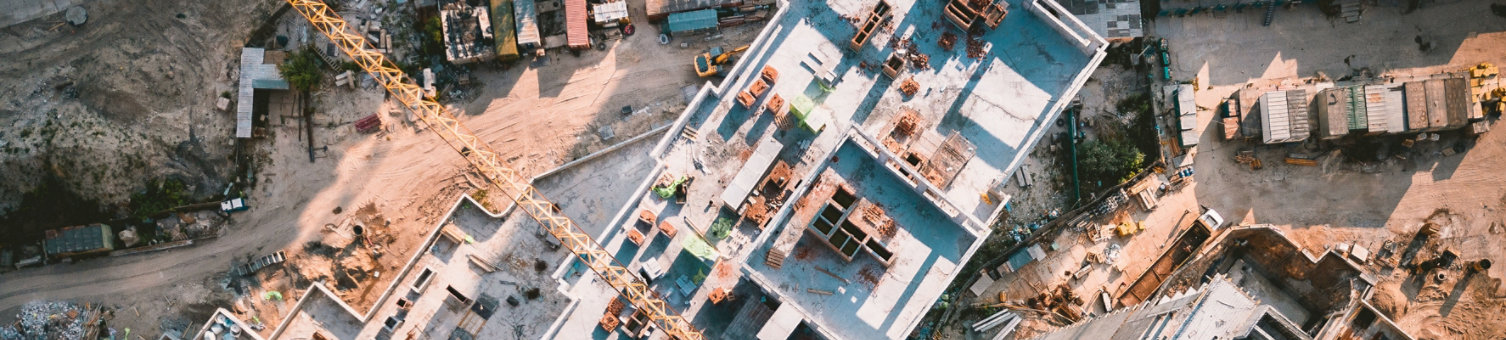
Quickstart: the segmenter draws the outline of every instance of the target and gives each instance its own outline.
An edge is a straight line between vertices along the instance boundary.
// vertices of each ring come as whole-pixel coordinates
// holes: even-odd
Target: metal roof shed
[[[1471,104],[1469,89],[1467,86],[1467,81],[1463,78],[1450,78],[1443,80],[1447,115],[1447,128],[1457,128],[1465,126],[1468,122],[1470,114],[1468,108]]]
[[[1367,128],[1369,123],[1368,119],[1369,117],[1365,106],[1364,99],[1365,94],[1363,88],[1359,86],[1344,87],[1345,94],[1347,94],[1346,101],[1346,106],[1348,110],[1348,128],[1352,131],[1363,130]]]
[[[618,24],[621,19],[628,17],[628,11],[626,1],[613,1],[594,5],[592,13],[594,22],[605,27],[613,27]]]
[[[1261,110],[1263,143],[1272,144],[1294,142],[1305,140],[1308,136],[1307,118],[1305,113],[1306,107],[1305,100],[1297,99],[1298,103],[1290,103],[1293,97],[1300,98],[1305,97],[1305,90],[1294,90],[1290,91],[1273,91],[1263,94],[1257,104]],[[1293,110],[1295,105],[1302,111]]]
[[[1195,102],[1195,87],[1190,84],[1182,84],[1177,87],[1176,94],[1177,100],[1176,105],[1179,115],[1183,117],[1192,116],[1196,117],[1197,109]],[[1182,129],[1189,129],[1192,127],[1184,125]]]
[[[537,15],[535,7],[535,0],[514,0],[514,10],[517,29],[517,44],[520,46],[537,46],[541,44],[541,38],[536,21]]]
[[[591,46],[587,23],[588,19],[586,0],[565,0],[565,12],[567,44],[571,49],[587,49]]]
[[[1388,128],[1388,120],[1386,107],[1388,103],[1385,100],[1384,93],[1386,89],[1380,86],[1371,85],[1365,86],[1360,90],[1357,86],[1356,90],[1363,92],[1363,104],[1366,108],[1367,122],[1367,130],[1369,134],[1377,134],[1386,132]]]
[[[285,90],[289,88],[288,84],[281,76],[276,64],[265,63],[268,52],[261,48],[248,48],[243,48],[240,60],[240,77],[238,81],[236,111],[236,125],[235,134],[236,138],[251,138],[253,126],[253,112],[254,94],[256,89],[270,89]]]
[[[1426,94],[1422,82],[1418,81],[1404,83],[1405,102],[1407,121],[1407,131],[1414,131],[1425,130],[1429,128]]]
[[[1367,92],[1371,88],[1379,88],[1378,92],[1381,98],[1382,105],[1366,108],[1371,112],[1382,112],[1381,116],[1385,123],[1385,133],[1402,133],[1406,131],[1407,119],[1405,113],[1405,105],[1402,87],[1394,84],[1390,85],[1375,85],[1367,86]]]
[[[1346,88],[1329,88],[1319,92],[1317,99],[1317,108],[1318,132],[1320,137],[1326,139],[1335,139],[1348,134],[1348,117],[1347,92]]]
[[[746,3],[742,0],[645,0],[645,12],[650,22],[657,22],[665,19],[673,13],[690,11],[721,7],[736,7]],[[758,4],[757,0],[746,4]]]
[[[666,30],[672,34],[713,29],[717,27],[718,21],[716,10],[712,9],[704,9],[695,11],[676,13],[670,14],[667,21]]]
[[[1426,104],[1429,127],[1429,131],[1434,131],[1443,129],[1448,125],[1447,108],[1445,97],[1445,87],[1442,79],[1432,79],[1423,82],[1423,88],[1426,95]]]
[[[90,225],[69,227],[57,230],[50,230],[46,232],[44,246],[47,256],[67,256],[106,252],[114,249],[114,236],[110,227],[103,224],[94,224]]]
[[[778,155],[784,148],[784,144],[774,138],[764,138],[759,144],[721,195],[721,199],[726,206],[739,211],[743,203],[762,177],[772,166]]]

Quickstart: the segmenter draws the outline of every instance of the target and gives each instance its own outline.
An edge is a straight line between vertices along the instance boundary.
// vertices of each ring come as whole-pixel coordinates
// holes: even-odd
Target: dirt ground
[[[189,184],[192,193],[206,196],[224,189],[232,145],[226,137],[232,133],[234,115],[213,108],[220,92],[233,90],[231,72],[242,41],[275,3],[268,1],[205,2],[164,0],[147,2],[93,1],[88,4],[90,22],[78,27],[61,24],[61,14],[0,29],[0,104],[0,172],[6,180],[0,182],[0,213],[17,208],[23,195],[48,182],[47,193],[54,196],[72,195],[79,199],[65,202],[79,211],[31,214],[13,220],[5,229],[19,228],[28,232],[116,216],[131,193],[143,189],[148,179],[177,178]],[[104,211],[95,212],[90,201],[101,203]]]
[[[1401,8],[1369,6],[1358,24],[1328,19],[1311,6],[1278,11],[1271,27],[1260,26],[1261,14],[1250,11],[1218,18],[1206,15],[1177,18],[1163,17],[1148,25],[1147,34],[1168,38],[1176,81],[1196,80],[1202,143],[1191,158],[1197,172],[1192,184],[1162,197],[1158,208],[1148,212],[1135,208],[1123,220],[1145,220],[1147,229],[1134,237],[1097,244],[1082,241],[1082,234],[1069,232],[1052,241],[1062,249],[993,284],[982,296],[963,303],[996,303],[998,293],[1019,299],[1065,281],[1090,305],[1099,304],[1096,291],[1101,288],[1115,294],[1122,284],[1144,272],[1176,231],[1186,212],[1205,207],[1219,211],[1233,224],[1272,223],[1314,253],[1346,243],[1365,247],[1374,252],[1393,244],[1405,245],[1437,210],[1449,211],[1444,232],[1415,256],[1424,260],[1447,248],[1459,254],[1459,263],[1488,257],[1499,263],[1506,253],[1506,213],[1506,176],[1498,170],[1506,166],[1506,137],[1497,130],[1475,139],[1448,133],[1440,141],[1419,143],[1404,160],[1393,158],[1382,161],[1347,155],[1337,156],[1321,168],[1283,164],[1287,152],[1328,154],[1329,150],[1300,146],[1253,146],[1265,169],[1253,171],[1232,159],[1236,151],[1253,145],[1223,140],[1221,127],[1212,121],[1214,107],[1237,90],[1255,92],[1321,75],[1327,79],[1419,75],[1458,70],[1483,62],[1506,64],[1506,20],[1491,15],[1484,1],[1431,4],[1404,16]],[[1411,334],[1422,339],[1497,339],[1506,334],[1506,327],[1481,326],[1506,324],[1506,289],[1499,283],[1506,273],[1499,265],[1485,273],[1466,276],[1461,265],[1425,273],[1410,273],[1378,258],[1366,267],[1379,278],[1373,302]],[[1069,184],[1043,185],[1016,196],[1022,211],[1039,217],[1040,198],[1071,194]],[[1102,252],[1106,243],[1121,246],[1120,260],[1112,265],[1094,264],[1081,282],[1063,274],[1083,266],[1085,254]],[[1080,96],[1087,108],[1113,94],[1090,81]],[[1014,338],[1030,337],[1053,328],[1038,318],[1023,324]],[[941,332],[948,338],[989,337],[955,329]],[[1047,184],[1050,174],[1035,163],[1030,163],[1042,184]],[[1419,49],[1418,39],[1434,46],[1426,51]],[[1434,281],[1431,275],[1442,272],[1447,279]],[[1106,65],[1094,77],[1102,78]]]
[[[1296,146],[1255,146],[1266,168],[1254,171],[1232,160],[1235,151],[1251,145],[1224,141],[1210,109],[1236,90],[1294,81],[1320,73],[1332,80],[1355,75],[1400,76],[1459,70],[1483,62],[1506,64],[1506,19],[1491,16],[1485,2],[1455,2],[1423,8],[1403,16],[1401,8],[1368,6],[1362,21],[1353,25],[1327,19],[1315,10],[1278,11],[1272,27],[1260,27],[1258,16],[1162,18],[1153,26],[1156,33],[1168,37],[1178,80],[1195,75],[1201,87],[1197,95],[1203,143],[1194,156],[1197,203],[1220,211],[1232,224],[1274,223],[1314,253],[1347,242],[1379,250],[1389,241],[1405,243],[1438,209],[1447,209],[1455,217],[1441,243],[1467,245],[1452,247],[1464,261],[1490,257],[1498,262],[1505,256],[1506,236],[1499,234],[1506,197],[1506,177],[1499,169],[1506,165],[1506,134],[1491,131],[1475,140],[1450,134],[1438,142],[1421,142],[1406,160],[1393,158],[1381,161],[1354,156],[1342,157],[1318,168],[1283,164],[1287,152],[1332,152]],[[1500,286],[1488,281],[1506,278],[1506,269],[1492,268],[1487,275],[1475,275],[1463,291],[1452,294],[1457,307],[1443,308],[1446,299],[1426,294],[1410,294],[1404,315],[1392,315],[1410,334],[1424,338],[1495,339],[1506,333],[1506,327],[1478,327],[1502,324],[1499,319],[1506,306]],[[1381,274],[1379,292],[1392,290],[1412,276],[1373,265]],[[1423,52],[1417,38],[1436,46]]]
[[[329,85],[315,92],[314,141],[316,159],[311,162],[300,120],[271,117],[270,137],[256,142],[255,189],[247,192],[251,210],[233,215],[221,237],[171,251],[25,269],[0,276],[0,323],[9,320],[17,306],[35,299],[67,299],[126,306],[132,312],[115,314],[114,324],[157,335],[159,318],[172,316],[199,323],[205,318],[186,306],[201,304],[232,308],[234,284],[223,278],[232,265],[279,250],[288,251],[290,279],[265,274],[254,290],[279,289],[286,298],[299,297],[301,281],[325,275],[335,282],[334,269],[357,267],[363,272],[395,272],[456,197],[480,185],[457,153],[391,103],[378,88],[351,89]],[[525,173],[538,173],[666,123],[685,106],[681,88],[704,83],[690,69],[691,56],[713,45],[739,45],[751,41],[761,26],[749,25],[724,30],[720,39],[680,38],[668,45],[657,44],[657,29],[642,26],[634,36],[608,42],[609,49],[585,51],[579,57],[553,50],[547,60],[521,62],[506,70],[480,66],[474,74],[481,86],[473,100],[447,104],[459,111],[464,123]],[[0,64],[6,79],[28,79],[28,83],[10,85],[6,97],[26,99],[32,104],[57,101],[51,83],[37,84],[31,79],[48,79],[73,66],[44,57],[103,48],[135,51],[118,53],[127,61],[107,66],[76,62],[92,68],[113,67],[127,79],[95,84],[105,89],[128,88],[138,91],[202,91],[200,99],[176,101],[156,95],[119,96],[144,109],[129,122],[152,125],[119,129],[133,131],[181,128],[184,140],[191,130],[206,147],[228,148],[232,120],[226,112],[210,115],[214,97],[234,84],[226,75],[257,16],[241,16],[249,8],[276,3],[191,5],[190,26],[166,11],[101,2],[99,12],[81,31],[94,32],[88,39],[47,30],[36,22],[2,30],[3,53],[25,56],[35,65]],[[380,244],[388,253],[368,264],[337,264],[306,253],[311,240],[339,247],[338,232],[324,232],[326,225],[340,225],[349,217],[365,218],[381,215],[367,223],[381,226],[391,239]],[[189,57],[129,59],[150,41],[131,29],[95,32],[90,30],[132,25],[170,32],[182,25],[213,55],[193,54],[190,58],[206,65],[175,71],[173,79],[150,71],[188,65]],[[373,112],[383,116],[384,130],[370,135],[355,133],[352,122]],[[351,294],[374,299],[388,282],[373,279],[357,287],[378,286],[367,293],[353,289]],[[0,112],[32,112],[31,107],[10,99]],[[130,18],[142,11],[165,17],[146,24]],[[643,23],[643,1],[629,1],[635,19]],[[122,85],[129,81],[170,84],[149,89]],[[160,169],[147,163],[130,171],[152,172]],[[210,22],[239,23],[239,28],[204,25]],[[88,109],[84,103],[63,103],[55,106]],[[499,195],[491,194],[495,206],[506,206]],[[621,107],[631,106],[634,114],[623,116]],[[130,192],[125,184],[111,194]],[[6,113],[4,122],[21,121]],[[114,144],[97,148],[115,152]],[[194,52],[191,45],[174,48]],[[193,114],[213,117],[188,119]]]

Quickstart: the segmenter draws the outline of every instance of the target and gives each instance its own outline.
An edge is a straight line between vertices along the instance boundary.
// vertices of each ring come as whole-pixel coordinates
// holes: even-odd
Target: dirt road
[[[391,247],[406,256],[458,195],[473,188],[463,175],[469,169],[456,152],[420,125],[406,120],[406,113],[384,99],[380,89],[331,88],[315,92],[314,147],[329,147],[311,164],[298,120],[272,117],[271,138],[257,142],[257,186],[249,194],[251,210],[234,215],[222,237],[190,247],[155,253],[47,266],[0,275],[0,322],[6,321],[23,302],[39,299],[68,299],[134,307],[133,313],[117,313],[113,324],[155,335],[160,317],[179,315],[196,304],[217,303],[222,307],[234,296],[220,286],[224,273],[236,262],[285,248],[294,257],[305,242],[322,238],[320,231],[326,224],[337,223],[358,208],[372,203],[400,240]],[[749,26],[724,32],[726,37],[708,42],[696,37],[684,49],[677,44],[658,45],[654,28],[640,28],[637,35],[611,42],[607,51],[590,50],[577,57],[554,51],[546,62],[522,63],[508,70],[479,69],[476,79],[485,86],[475,101],[451,104],[462,113],[462,121],[525,173],[538,173],[596,149],[665,123],[684,106],[680,88],[705,81],[695,77],[688,63],[692,56],[708,46],[750,41],[759,27]],[[375,112],[386,122],[384,131],[369,136],[354,132],[353,121]],[[611,126],[616,137],[603,139],[599,132],[602,126]],[[623,106],[633,106],[635,113],[625,117],[619,112]],[[216,131],[213,138],[228,138],[229,133]]]

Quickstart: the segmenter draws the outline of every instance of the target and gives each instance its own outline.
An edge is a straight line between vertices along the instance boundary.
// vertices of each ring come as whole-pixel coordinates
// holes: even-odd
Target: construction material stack
[[[943,16],[950,22],[965,31],[969,31],[973,26],[981,21],[990,29],[996,29],[1007,15],[1008,11],[1007,3],[1001,2],[991,2],[987,0],[950,0],[943,11]]]
[[[859,26],[855,36],[851,39],[849,47],[855,51],[860,51],[867,41],[871,39],[873,35],[891,16],[892,7],[887,2],[880,0],[872,9]]]

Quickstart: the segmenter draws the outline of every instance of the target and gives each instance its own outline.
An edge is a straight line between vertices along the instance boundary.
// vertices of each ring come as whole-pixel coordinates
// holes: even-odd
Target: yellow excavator
[[[710,50],[695,57],[694,65],[697,73],[700,77],[708,77],[718,75],[722,72],[724,65],[730,62],[737,56],[747,50],[749,46],[745,45],[725,52],[721,46],[711,48]]]

